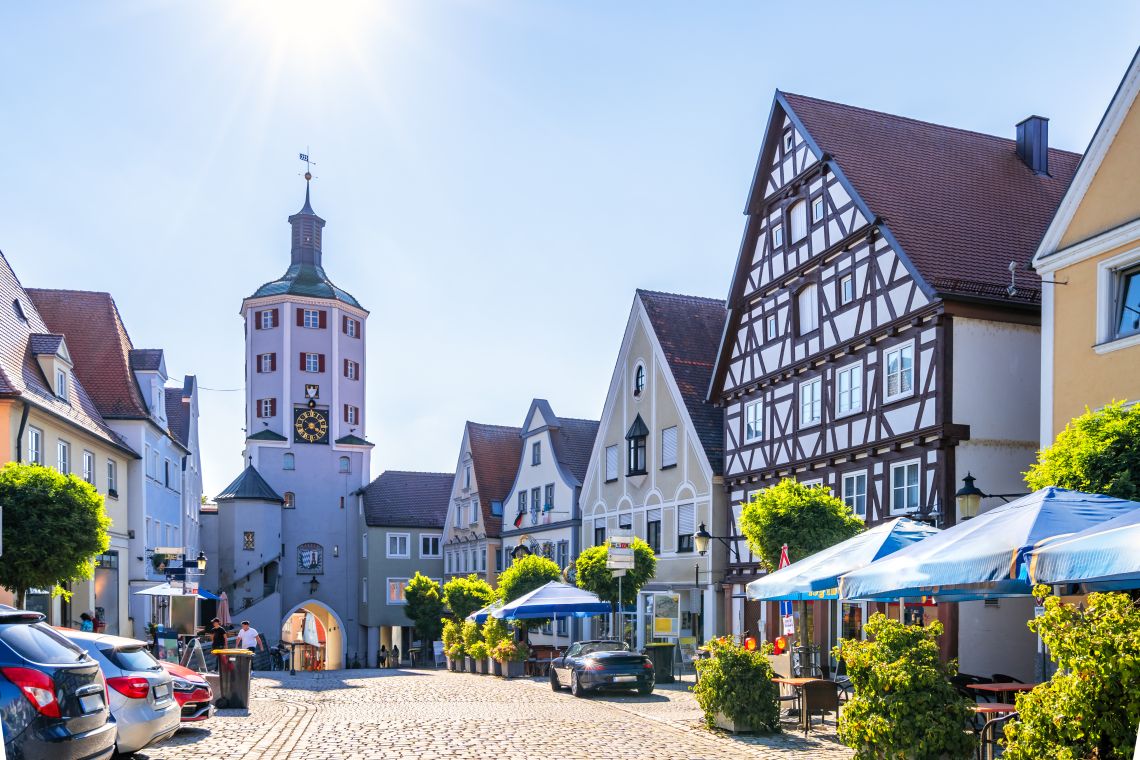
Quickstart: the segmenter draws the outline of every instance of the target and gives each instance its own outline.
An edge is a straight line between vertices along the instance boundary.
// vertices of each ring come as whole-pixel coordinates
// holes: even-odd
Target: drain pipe
[[[20,463],[23,461],[22,456],[22,450],[23,436],[26,426],[30,410],[30,406],[26,401],[22,401],[23,407],[20,423],[16,439],[16,451],[15,462]]]

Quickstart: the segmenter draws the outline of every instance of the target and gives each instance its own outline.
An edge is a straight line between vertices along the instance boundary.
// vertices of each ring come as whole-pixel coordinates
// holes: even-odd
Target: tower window
[[[286,491],[283,496],[284,505],[283,505],[285,509],[295,509],[295,496],[294,492]]]
[[[255,322],[257,329],[271,329],[278,326],[278,311],[275,309],[268,309],[256,313]]]
[[[285,453],[283,456],[283,470],[295,470],[295,455],[292,453]]]
[[[258,355],[258,373],[268,373],[276,371],[276,353],[266,353]]]
[[[339,473],[346,473],[350,472],[350,458],[346,456],[339,457]]]
[[[360,321],[346,316],[342,317],[342,332],[346,334],[348,337],[357,338],[361,336],[361,325]]]
[[[350,380],[359,380],[360,376],[360,366],[357,362],[346,359],[344,361],[344,376]]]
[[[344,407],[344,421],[348,424],[352,425],[359,424],[359,417],[360,415],[359,408],[351,405],[346,404]]]
[[[260,418],[276,417],[276,399],[261,399],[257,401],[257,416]]]
[[[302,371],[313,373],[319,373],[324,372],[324,355],[315,353],[300,353],[300,367]]]

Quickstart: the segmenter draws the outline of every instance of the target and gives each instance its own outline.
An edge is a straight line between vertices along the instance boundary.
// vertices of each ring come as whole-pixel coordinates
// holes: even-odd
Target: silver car
[[[180,726],[180,708],[174,696],[172,677],[147,650],[145,642],[134,639],[65,629],[60,632],[90,654],[101,666],[106,682],[111,712],[117,724],[116,752],[128,754],[173,736]]]

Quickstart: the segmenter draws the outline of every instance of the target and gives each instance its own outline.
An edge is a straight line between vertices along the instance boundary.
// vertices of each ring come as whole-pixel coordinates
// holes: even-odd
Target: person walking
[[[400,664],[400,652],[398,647],[394,642],[391,652],[390,656],[391,662],[391,667],[398,668]]]
[[[83,612],[80,617],[81,619],[79,630],[85,632],[94,632],[94,620],[93,615],[88,612]]]
[[[378,653],[378,667],[382,669],[387,666],[388,652],[386,646],[382,644],[380,649]]]
[[[252,628],[248,620],[242,620],[240,629],[236,632],[235,636],[238,648],[248,649],[252,652],[256,653],[262,646],[259,636],[259,632],[254,628]]]

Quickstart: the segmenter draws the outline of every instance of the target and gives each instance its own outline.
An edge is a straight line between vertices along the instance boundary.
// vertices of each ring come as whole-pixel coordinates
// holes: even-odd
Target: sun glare
[[[273,55],[314,62],[318,59],[328,60],[346,56],[356,58],[365,44],[369,33],[382,19],[387,3],[362,0],[325,0],[318,2],[307,0],[238,0],[229,6],[233,18],[252,39],[259,38],[270,46]]]

